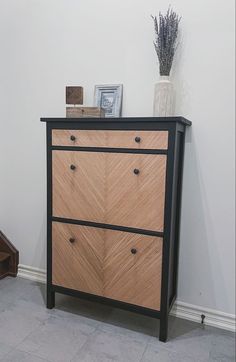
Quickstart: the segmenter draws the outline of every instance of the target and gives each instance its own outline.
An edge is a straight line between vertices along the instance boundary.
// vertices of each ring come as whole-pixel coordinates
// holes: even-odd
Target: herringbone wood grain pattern
[[[105,210],[106,205],[105,196],[105,184],[106,180],[105,157],[104,153],[61,151],[52,151],[53,159],[52,163],[53,167],[53,216],[83,220],[97,222],[104,222]],[[76,166],[75,170],[71,170],[70,165]]]
[[[109,153],[107,159],[107,175],[106,180],[107,184],[106,207],[106,223],[113,224],[156,231],[163,231],[164,215],[165,184],[166,170],[166,155],[122,154],[113,154]],[[136,175],[134,171],[136,168],[140,173]]]
[[[112,230],[107,230],[84,226],[73,225],[53,222],[52,231],[52,276],[53,284],[76,290],[90,293],[157,310],[161,309],[160,308],[161,274],[162,256],[162,239],[155,237]],[[131,253],[132,248],[136,249],[136,254]],[[73,243],[69,242],[70,238],[74,239]]]
[[[92,147],[126,148],[149,149],[168,149],[168,131],[119,131],[97,130],[96,131],[90,130],[58,130],[56,129],[52,131],[52,145],[69,146]],[[137,143],[135,140],[136,137],[140,137],[140,142]],[[71,136],[75,136],[75,140],[71,140]]]
[[[53,151],[53,216],[131,227],[163,232],[164,212],[165,187],[166,167],[166,155],[129,154],[94,152]],[[70,170],[70,165],[75,165],[75,170]],[[134,169],[139,169],[139,174],[134,174]]]
[[[68,288],[98,295],[103,295],[103,272],[105,233],[105,229],[92,228],[84,226],[71,225],[53,222],[52,227],[52,278],[53,284]],[[73,243],[70,242],[70,238],[74,239]]]
[[[162,259],[162,239],[160,238],[116,231],[107,230],[106,235],[106,246],[104,266],[104,295],[109,298],[157,310],[160,310],[161,273]],[[131,253],[132,248],[136,249],[136,254]]]

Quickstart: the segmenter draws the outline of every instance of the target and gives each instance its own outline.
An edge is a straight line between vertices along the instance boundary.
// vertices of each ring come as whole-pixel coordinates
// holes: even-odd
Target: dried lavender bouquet
[[[154,42],[154,46],[159,60],[160,74],[162,76],[169,76],[173,61],[174,56],[177,46],[176,42],[177,40],[179,23],[181,19],[170,7],[164,16],[160,11],[159,18],[152,16],[154,23],[156,38]]]

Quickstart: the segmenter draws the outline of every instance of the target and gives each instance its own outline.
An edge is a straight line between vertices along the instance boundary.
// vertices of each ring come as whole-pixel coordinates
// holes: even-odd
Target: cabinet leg
[[[159,340],[160,341],[162,342],[166,342],[168,337],[168,315],[164,316],[166,317],[161,317],[160,322]]]
[[[53,291],[50,290],[52,289],[47,288],[47,308],[50,309],[54,308],[55,306],[55,292]]]

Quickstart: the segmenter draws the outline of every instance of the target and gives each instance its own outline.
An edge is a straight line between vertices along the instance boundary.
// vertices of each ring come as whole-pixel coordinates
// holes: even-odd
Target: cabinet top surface
[[[158,123],[175,122],[180,123],[187,126],[191,126],[192,122],[183,117],[179,116],[175,116],[177,117],[138,117],[106,118],[84,118],[86,117],[80,118],[59,118],[61,117],[55,118],[41,118],[42,123],[43,122],[64,122],[69,123],[67,122],[78,123],[89,123],[89,122],[93,123],[97,123],[104,122],[111,123],[142,122],[151,122]]]

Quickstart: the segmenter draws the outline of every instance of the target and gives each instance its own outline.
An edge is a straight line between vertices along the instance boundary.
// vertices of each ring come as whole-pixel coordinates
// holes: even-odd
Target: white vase
[[[169,76],[160,76],[159,80],[155,85],[154,95],[153,116],[165,117],[174,115],[174,88]]]

